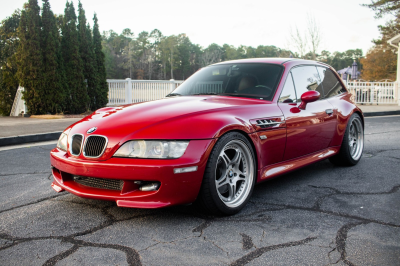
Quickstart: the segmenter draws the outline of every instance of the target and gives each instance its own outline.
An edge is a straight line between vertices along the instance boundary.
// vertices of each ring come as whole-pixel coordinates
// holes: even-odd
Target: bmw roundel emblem
[[[87,134],[90,134],[96,131],[97,127],[94,127],[90,128],[87,132]]]

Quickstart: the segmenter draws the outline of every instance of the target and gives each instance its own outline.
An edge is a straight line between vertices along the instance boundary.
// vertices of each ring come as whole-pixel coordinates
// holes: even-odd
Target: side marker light
[[[192,167],[180,168],[175,168],[174,171],[175,174],[184,173],[192,172],[197,171],[198,167],[196,166],[190,166]]]

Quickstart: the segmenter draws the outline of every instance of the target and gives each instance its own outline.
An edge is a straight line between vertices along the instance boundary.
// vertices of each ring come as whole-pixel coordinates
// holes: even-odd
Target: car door
[[[336,120],[333,115],[333,107],[324,97],[320,78],[316,66],[310,65],[305,66],[300,66],[292,68],[287,78],[279,100],[278,104],[284,115],[286,122],[287,134],[285,151],[284,156],[284,160],[288,160],[302,156],[328,148],[335,131],[336,124]],[[305,110],[299,108],[301,101],[301,95],[310,90],[318,91],[321,95],[319,100],[307,104]]]
[[[342,95],[347,91],[342,84],[339,77],[334,73],[334,71],[326,67],[318,66],[317,68],[322,81],[322,85],[324,92],[324,97],[328,102],[334,106],[334,114],[336,121],[337,119],[336,131],[330,146],[337,146],[341,145],[342,138],[347,124],[346,114],[352,109],[351,105],[348,100],[350,99],[349,95]]]

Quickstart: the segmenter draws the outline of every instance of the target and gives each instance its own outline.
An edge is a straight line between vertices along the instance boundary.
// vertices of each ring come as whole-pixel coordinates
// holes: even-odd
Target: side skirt
[[[290,160],[278,163],[264,167],[260,172],[260,177],[257,183],[264,181],[268,179],[273,178],[300,168],[325,159],[334,155],[339,152],[340,146],[332,147],[304,156]]]

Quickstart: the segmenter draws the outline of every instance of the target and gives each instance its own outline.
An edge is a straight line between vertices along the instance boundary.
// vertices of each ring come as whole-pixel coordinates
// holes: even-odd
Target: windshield
[[[224,95],[254,98],[266,100],[272,100],[284,68],[280,65],[257,63],[237,63],[235,64],[224,64],[205,67],[194,74],[175,90],[167,96],[198,95]]]

